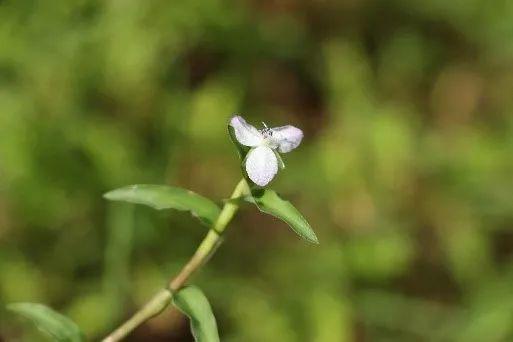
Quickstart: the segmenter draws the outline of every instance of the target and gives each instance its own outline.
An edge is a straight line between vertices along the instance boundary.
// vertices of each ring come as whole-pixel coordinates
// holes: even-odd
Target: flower
[[[264,128],[260,130],[249,124],[240,116],[235,115],[230,121],[230,125],[234,130],[235,137],[239,143],[245,146],[252,147],[245,159],[245,169],[251,181],[260,186],[265,186],[273,179],[277,172],[279,163],[281,159],[278,153],[286,153],[296,148],[300,143],[303,137],[303,132],[299,129],[290,125],[272,128],[267,127],[263,122]]]

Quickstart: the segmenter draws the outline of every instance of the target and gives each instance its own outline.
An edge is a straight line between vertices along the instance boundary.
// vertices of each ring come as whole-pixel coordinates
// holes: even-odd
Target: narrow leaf
[[[217,328],[217,324],[210,305],[206,297],[200,289],[194,286],[187,286],[173,294],[173,304],[182,312],[189,317],[192,333],[196,342],[218,342],[220,341]]]
[[[309,224],[295,207],[288,201],[281,199],[275,191],[267,189],[253,189],[252,190],[252,196],[245,199],[256,204],[260,211],[276,217],[284,221],[300,236],[310,242],[317,244],[319,243],[316,235]]]
[[[68,318],[44,305],[36,303],[14,303],[7,306],[8,309],[32,321],[39,330],[50,336],[53,340],[63,342],[75,342],[84,341],[84,338],[80,330],[76,324]]]
[[[193,216],[197,217],[205,224],[210,225],[215,221],[220,212],[219,208],[215,203],[208,199],[191,191],[186,189],[162,185],[148,185],[143,184],[139,185],[133,185],[110,191],[104,195],[105,199],[116,201],[122,201],[146,205],[158,210],[167,209],[174,209],[184,211],[190,211]]]

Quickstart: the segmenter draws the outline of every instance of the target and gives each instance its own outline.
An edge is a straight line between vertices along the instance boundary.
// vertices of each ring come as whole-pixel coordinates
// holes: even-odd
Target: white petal
[[[303,137],[303,133],[300,129],[290,125],[278,127],[272,129],[272,135],[271,139],[276,146],[277,144],[277,150],[281,153],[285,153],[289,152],[295,148],[299,145]]]
[[[239,143],[243,145],[252,147],[260,145],[263,141],[263,135],[253,126],[249,124],[240,116],[234,116],[230,121],[230,126],[234,127],[235,136]]]
[[[266,146],[260,146],[250,150],[246,158],[245,167],[248,175],[251,180],[256,184],[260,186],[265,186],[273,179],[276,174],[278,170],[278,162],[276,157],[272,149]]]

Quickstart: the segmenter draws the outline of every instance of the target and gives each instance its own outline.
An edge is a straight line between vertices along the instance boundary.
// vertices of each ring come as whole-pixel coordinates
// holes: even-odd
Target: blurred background
[[[162,1],[18,1],[0,1],[0,306],[17,301],[42,302],[74,319],[91,340],[97,340],[124,320],[178,271],[207,231],[187,214],[106,202],[102,193],[131,183],[163,183],[192,189],[221,203],[241,177],[237,156],[225,130],[230,115],[240,112],[249,122],[300,126],[307,134],[299,149],[283,157],[287,165],[271,186],[293,202],[309,221],[322,242],[318,247],[303,242],[284,224],[246,205],[228,230],[224,245],[193,282],[204,290],[214,309],[223,341],[505,341],[513,339],[513,2],[508,0],[408,0],[228,1],[218,0]],[[187,320],[172,308],[135,331],[128,341],[191,341]],[[0,341],[41,341],[39,333],[2,309],[0,316]]]

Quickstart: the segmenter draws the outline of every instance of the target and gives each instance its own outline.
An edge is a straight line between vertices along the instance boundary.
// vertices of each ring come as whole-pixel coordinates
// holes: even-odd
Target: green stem
[[[149,319],[161,313],[169,304],[172,298],[172,293],[182,288],[191,275],[204,264],[205,264],[222,241],[222,234],[232,219],[239,207],[238,201],[227,201],[224,205],[222,210],[216,221],[208,232],[192,257],[176,276],[169,282],[168,288],[160,291],[138,311],[129,319],[105,338],[102,342],[112,342],[119,341],[127,336],[129,333]],[[246,182],[243,178],[236,186],[231,196],[231,200],[237,199],[248,192],[248,187]]]

